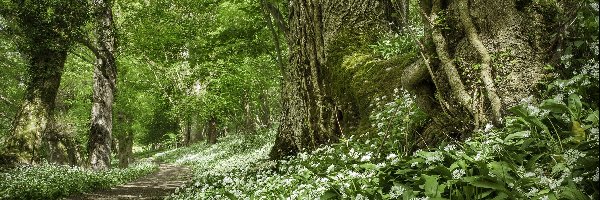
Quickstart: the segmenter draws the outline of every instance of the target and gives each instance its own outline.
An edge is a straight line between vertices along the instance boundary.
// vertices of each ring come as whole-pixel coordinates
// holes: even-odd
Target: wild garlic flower
[[[401,186],[395,185],[393,186],[392,187],[390,191],[390,198],[395,199],[401,196],[405,192],[405,188]]]
[[[457,180],[461,178],[466,174],[465,170],[461,169],[455,169],[452,173],[452,175],[453,179],[457,179]]]
[[[387,160],[391,160],[397,158],[397,155],[393,153],[389,154],[386,158]]]

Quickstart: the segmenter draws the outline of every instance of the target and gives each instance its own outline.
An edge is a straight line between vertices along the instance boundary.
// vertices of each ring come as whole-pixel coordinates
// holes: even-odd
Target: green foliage
[[[559,100],[558,95],[569,94],[569,88],[547,93],[554,95],[538,104],[527,102],[512,109],[514,114],[506,118],[504,128],[495,128],[489,124],[484,130],[477,131],[463,143],[453,143],[409,154],[404,148],[405,143],[392,140],[402,138],[406,133],[409,120],[405,120],[402,116],[410,116],[415,110],[410,96],[399,95],[386,104],[378,106],[373,115],[373,126],[379,130],[392,133],[390,138],[378,138],[386,133],[361,137],[342,138],[340,143],[320,148],[310,153],[303,153],[287,161],[261,162],[222,169],[219,165],[204,164],[207,160],[211,163],[223,156],[222,151],[206,150],[181,154],[169,159],[200,167],[200,172],[196,172],[195,182],[169,199],[242,199],[246,198],[269,199],[287,198],[292,199],[451,199],[598,199],[598,106],[581,101],[581,94],[571,93],[569,98]],[[226,154],[225,158],[237,156]]]
[[[158,170],[158,166],[150,162],[142,162],[125,169],[114,169],[96,172],[79,167],[62,166],[45,163],[39,166],[24,166],[0,173],[0,179],[3,180],[0,184],[0,199],[57,199],[69,196],[69,195],[101,189],[106,189],[116,185],[128,182],[140,177]]]

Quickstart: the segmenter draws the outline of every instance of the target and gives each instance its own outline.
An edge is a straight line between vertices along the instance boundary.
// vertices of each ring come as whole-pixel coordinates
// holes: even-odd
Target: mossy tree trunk
[[[534,9],[534,3],[522,5],[523,1],[509,0],[504,1],[486,0],[479,1],[461,0],[422,0],[421,6],[425,28],[421,61],[404,70],[403,86],[417,96],[417,102],[434,120],[426,130],[423,138],[419,141],[422,146],[435,144],[444,138],[462,139],[469,136],[469,133],[488,124],[500,125],[509,108],[516,105],[523,99],[537,94],[536,84],[543,80],[547,72],[543,70],[548,57],[546,48],[550,48],[550,35],[556,24],[556,19],[542,12],[553,12],[552,6],[541,9]]]
[[[9,148],[15,151],[19,156],[20,162],[28,162],[32,163],[40,158],[41,143],[44,138],[54,138],[48,134],[53,134],[52,130],[55,125],[54,115],[55,101],[58,91],[67,54],[67,50],[60,48],[56,49],[52,48],[39,48],[41,49],[31,50],[28,54],[30,58],[29,65],[29,69],[30,79],[28,83],[25,100],[13,124],[13,135],[10,142]]]
[[[91,126],[89,136],[88,147],[89,161],[93,170],[102,170],[110,168],[111,145],[113,120],[112,119],[112,110],[116,85],[117,70],[115,56],[116,46],[116,42],[112,10],[112,4],[110,0],[93,0],[95,11],[96,30],[97,40],[96,62],[94,66],[93,102],[92,109]]]
[[[278,159],[304,151],[315,149],[319,145],[337,141],[341,131],[335,97],[332,93],[335,89],[331,84],[334,68],[338,67],[340,58],[334,48],[330,48],[339,38],[342,32],[368,33],[373,24],[378,24],[376,16],[384,11],[379,1],[373,0],[336,1],[332,0],[300,0],[302,1],[289,1],[287,23],[282,22],[281,14],[271,9],[270,10],[280,29],[285,33],[289,50],[289,63],[283,66],[282,101],[282,114],[275,144],[270,153],[271,158]]]

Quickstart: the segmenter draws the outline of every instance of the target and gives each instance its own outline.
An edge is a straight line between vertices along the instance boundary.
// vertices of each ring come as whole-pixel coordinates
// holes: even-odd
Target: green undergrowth
[[[227,137],[215,145],[200,144],[187,148],[170,151],[157,157],[166,161],[186,164],[193,167],[195,175],[193,182],[172,195],[167,199],[484,199],[599,199],[598,111],[597,100],[585,101],[599,85],[588,76],[580,75],[568,80],[557,80],[548,84],[548,90],[540,100],[525,99],[521,105],[511,109],[511,115],[506,117],[501,128],[488,125],[483,129],[475,131],[467,141],[449,141],[439,146],[413,152],[405,147],[411,142],[406,140],[408,131],[404,129],[411,120],[404,117],[416,113],[413,99],[405,92],[397,92],[403,95],[376,99],[374,112],[371,117],[374,132],[341,139],[340,143],[322,147],[312,152],[301,154],[283,161],[265,161],[272,142],[272,137]]]
[[[0,199],[22,199],[26,200],[39,199],[59,199],[74,194],[109,188],[113,186],[123,184],[158,170],[158,165],[148,161],[143,161],[134,164],[125,169],[114,168],[109,170],[96,172],[91,170],[80,167],[63,166],[44,163],[38,166],[28,166],[18,167],[5,172],[0,173]]]

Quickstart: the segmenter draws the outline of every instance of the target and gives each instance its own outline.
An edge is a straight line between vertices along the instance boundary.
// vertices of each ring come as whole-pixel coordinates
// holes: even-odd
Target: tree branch
[[[101,58],[102,57],[100,53],[98,48],[88,39],[90,38],[80,37],[78,39],[77,37],[77,42],[88,48],[91,52],[92,51],[97,58]]]
[[[288,35],[289,29],[283,15],[277,7],[276,7],[271,3],[267,2],[267,0],[261,0],[261,3],[264,9],[266,9],[273,17],[279,29],[286,35]]]

